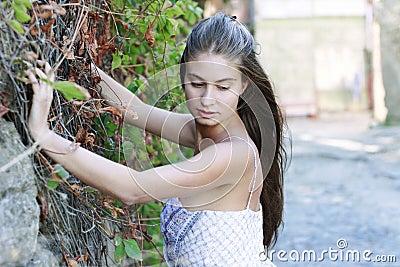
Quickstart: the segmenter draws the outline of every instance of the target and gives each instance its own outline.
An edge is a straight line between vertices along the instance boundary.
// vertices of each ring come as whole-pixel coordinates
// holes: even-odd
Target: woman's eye
[[[218,85],[217,88],[220,90],[227,90],[230,88],[227,86]]]
[[[191,82],[191,85],[196,88],[201,88],[205,86],[205,83],[199,82]]]

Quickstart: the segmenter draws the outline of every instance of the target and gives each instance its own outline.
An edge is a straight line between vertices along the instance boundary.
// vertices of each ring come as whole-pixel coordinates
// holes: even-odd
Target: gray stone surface
[[[285,225],[274,251],[284,250],[287,254],[279,259],[276,251],[274,255],[274,263],[280,266],[398,266],[400,259],[400,208],[399,204],[400,194],[400,127],[379,127],[370,129],[369,113],[354,116],[346,115],[342,117],[325,117],[315,120],[300,118],[289,119],[289,123],[293,136],[293,158],[285,179],[285,204],[284,219]],[[310,249],[316,253],[317,260],[302,260],[301,254]],[[389,256],[396,255],[396,262],[374,262],[376,256]],[[361,254],[367,250],[371,251],[370,261],[364,260]],[[347,247],[340,249],[337,244],[338,240],[345,240]],[[322,261],[318,261],[323,250],[333,251],[331,256],[326,252]],[[352,251],[361,255],[360,261],[350,255]],[[298,251],[301,257],[295,256]],[[288,256],[291,252],[293,260]]]
[[[57,266],[50,261],[41,258],[42,256],[49,258],[48,254],[44,253],[44,249],[37,245],[37,238],[39,226],[39,208],[36,199],[37,192],[35,182],[34,173],[32,168],[31,159],[27,157],[4,172],[0,172],[0,266],[26,266],[29,262],[29,266]],[[0,166],[4,165],[24,151],[25,147],[21,142],[19,136],[12,123],[0,119]],[[40,263],[41,261],[42,265],[35,263]]]
[[[43,236],[39,236],[38,239],[37,248],[31,260],[27,263],[26,267],[47,267],[52,266],[50,267],[60,266],[61,261],[60,261],[47,249],[46,248],[48,244],[48,240],[46,240]]]

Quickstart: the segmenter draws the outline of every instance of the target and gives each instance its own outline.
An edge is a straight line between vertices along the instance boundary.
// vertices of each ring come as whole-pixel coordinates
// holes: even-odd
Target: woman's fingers
[[[42,60],[37,60],[36,62],[39,67],[42,67],[46,64],[44,63],[48,63],[46,61]]]
[[[44,73],[41,69],[37,68],[34,68],[35,72],[41,79],[45,79],[50,82],[54,82],[55,78],[54,72],[53,71],[48,62],[44,63]]]
[[[37,78],[36,77],[33,73],[31,69],[30,69],[26,71],[26,75],[27,75],[30,82],[32,86],[32,88],[35,94],[36,92],[37,91],[39,87],[39,83]]]
[[[34,140],[36,140],[41,137],[44,133],[48,132],[47,118],[48,118],[51,105],[53,97],[53,90],[52,83],[54,82],[55,78],[54,72],[52,71],[51,67],[48,62],[37,60],[37,68],[32,68],[26,71],[25,74],[28,78],[29,82],[31,83],[34,94],[33,95],[32,104],[28,124],[29,129]]]
[[[46,74],[40,69],[38,68],[34,68],[35,72],[39,77],[39,78],[48,80],[48,78]]]
[[[45,72],[38,68],[33,68],[26,71],[26,74],[29,80],[32,85],[32,87],[34,94],[34,101],[45,102],[51,103],[53,95],[53,89],[50,83],[54,81],[54,74],[51,69],[50,65],[47,63],[41,63],[45,68]],[[39,79],[42,79],[46,81],[40,81]]]
[[[54,82],[55,78],[55,76],[54,72],[51,67],[49,63],[47,62],[45,62],[45,73],[47,76],[49,81]]]

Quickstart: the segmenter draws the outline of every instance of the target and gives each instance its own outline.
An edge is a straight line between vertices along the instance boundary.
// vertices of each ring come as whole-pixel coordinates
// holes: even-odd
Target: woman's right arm
[[[138,97],[99,68],[92,64],[92,66],[101,77],[101,81],[99,85],[101,88],[101,94],[103,98],[105,98],[109,105],[113,106],[119,109],[124,117],[125,122],[134,125],[152,133],[179,144],[189,147],[194,147],[195,143],[195,129],[193,117],[191,114],[181,114],[161,109],[147,104],[142,101]]]

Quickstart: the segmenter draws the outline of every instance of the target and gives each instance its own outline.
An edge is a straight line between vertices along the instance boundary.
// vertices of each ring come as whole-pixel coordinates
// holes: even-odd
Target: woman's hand
[[[38,65],[44,67],[44,72],[38,68],[32,68],[25,72],[31,84],[34,93],[32,101],[32,105],[30,113],[28,125],[32,138],[36,141],[40,142],[39,138],[44,138],[50,131],[47,122],[48,117],[53,97],[53,89],[50,84],[54,82],[55,76],[53,71],[48,63],[42,61],[38,61]]]

